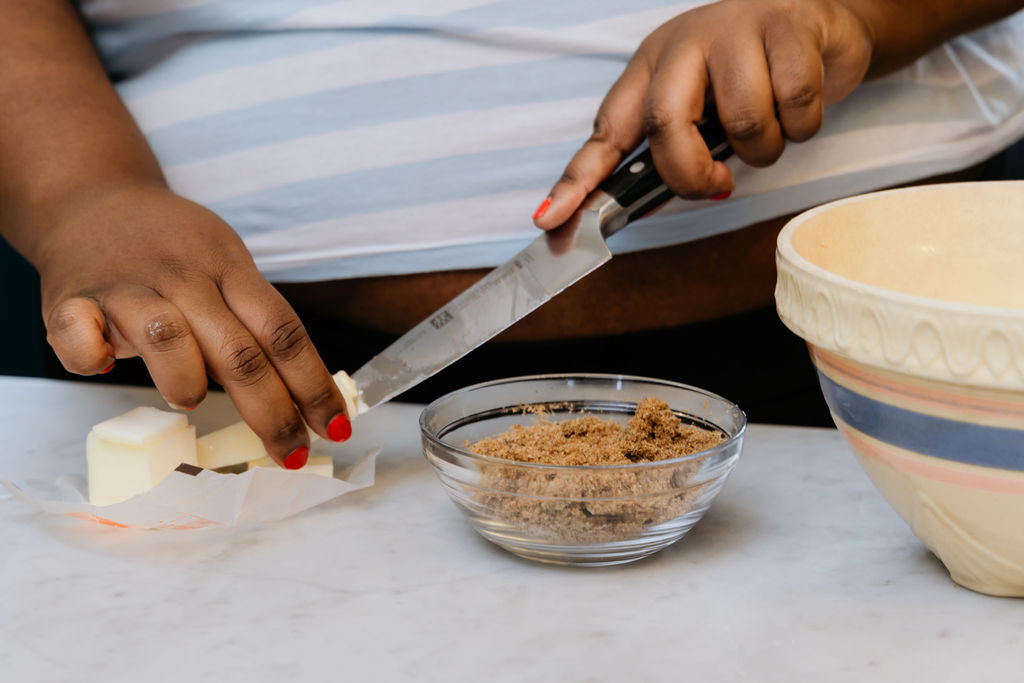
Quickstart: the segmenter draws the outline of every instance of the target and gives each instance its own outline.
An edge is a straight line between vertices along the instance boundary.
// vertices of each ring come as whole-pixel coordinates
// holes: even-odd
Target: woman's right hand
[[[294,469],[305,464],[309,442],[301,417],[320,436],[342,442],[351,432],[343,398],[296,315],[281,295],[262,277],[238,235],[215,214],[159,186],[143,183],[84,193],[64,204],[51,219],[46,241],[34,260],[41,276],[43,313],[50,344],[67,371],[88,376],[106,371],[116,360],[140,355],[161,394],[171,407],[190,409],[201,403],[207,391],[207,374],[224,387],[243,418],[262,439],[268,453],[279,463]]]
[[[48,339],[64,366],[71,372],[87,375],[102,372],[117,359],[140,355],[160,392],[173,407],[194,408],[206,395],[208,374],[225,388],[241,415],[262,440],[270,457],[293,469],[306,464],[309,437],[300,417],[319,435],[339,442],[351,434],[344,400],[293,310],[259,272],[240,238],[219,216],[167,190],[159,164],[112,86],[71,4],[64,0],[8,0],[3,4],[0,39],[0,231],[39,270]]]

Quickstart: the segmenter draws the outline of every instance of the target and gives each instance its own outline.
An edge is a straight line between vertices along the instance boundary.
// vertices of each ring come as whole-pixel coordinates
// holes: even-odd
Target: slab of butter
[[[228,426],[197,438],[197,446],[198,466],[213,470],[232,466],[267,456],[261,440],[244,422],[237,422]]]
[[[86,444],[89,502],[95,505],[108,505],[122,501],[149,490],[182,463],[197,465],[197,455],[195,427],[189,425],[186,415],[156,409],[151,407],[138,407],[128,412],[95,425],[88,435]]]
[[[259,437],[243,422],[238,422],[200,437],[197,441],[199,466],[208,469],[220,469],[267,458],[267,454]],[[368,409],[361,400],[355,383],[345,371],[334,374],[335,381],[342,393],[346,403],[346,411],[351,421],[358,415]],[[311,429],[309,433],[311,441],[319,438]]]
[[[305,466],[297,470],[288,470],[286,471],[321,475],[332,478],[334,475],[334,464],[332,456],[310,456]],[[248,462],[248,469],[252,469],[256,467],[280,468],[269,456]]]

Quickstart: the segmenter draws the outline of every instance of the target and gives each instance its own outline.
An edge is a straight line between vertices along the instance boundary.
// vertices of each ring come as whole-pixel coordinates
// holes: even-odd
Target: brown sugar
[[[549,421],[541,412],[541,420],[529,426],[516,424],[504,433],[472,444],[469,448],[478,454],[518,461],[571,466],[589,466],[614,465],[663,460],[691,454],[713,447],[725,438],[722,434],[684,423],[663,400],[645,397],[638,405],[634,415],[625,426],[613,420],[587,416],[556,422]]]
[[[634,537],[646,528],[684,514],[698,502],[707,485],[693,481],[705,458],[688,459],[659,466],[655,463],[708,450],[725,440],[725,434],[684,423],[665,402],[655,398],[644,398],[626,424],[589,415],[555,422],[542,413],[534,425],[515,425],[503,433],[467,446],[475,453],[518,463],[569,466],[559,470],[490,463],[482,465],[478,501],[507,523],[528,529],[530,533],[561,543],[601,542]],[[607,469],[576,469],[582,467],[627,465],[652,462],[650,467],[611,467]]]

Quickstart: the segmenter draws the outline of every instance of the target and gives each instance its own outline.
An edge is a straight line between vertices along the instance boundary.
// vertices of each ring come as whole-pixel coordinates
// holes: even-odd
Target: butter
[[[244,422],[238,422],[203,436],[197,440],[198,458],[198,466],[208,469],[219,469],[231,467],[244,463],[265,459],[273,463],[268,457],[261,440]],[[354,381],[346,372],[340,371],[333,376],[345,400],[347,413],[351,421],[368,407],[360,399],[358,388]],[[320,437],[309,429],[310,440],[315,440]]]
[[[340,371],[333,375],[336,384],[341,391],[345,400],[348,417],[352,420],[357,416],[365,412],[370,408],[362,401],[361,393],[353,379],[344,371]]]
[[[89,501],[95,505],[108,505],[122,501],[149,490],[182,463],[197,465],[195,426],[189,426],[185,415],[160,410],[150,407],[138,407],[124,414],[95,425],[88,435],[86,445]]]
[[[331,478],[334,476],[334,465],[332,456],[310,456],[305,466],[297,470],[287,470],[285,471],[313,474],[324,476]],[[264,457],[259,459],[248,462],[248,469],[252,469],[256,467],[280,468],[270,457]]]
[[[248,463],[249,467],[264,466],[278,467],[267,455],[260,438],[242,421],[196,438],[195,426],[189,426],[186,415],[140,406],[120,416],[96,424],[87,437],[86,450],[87,454],[89,498],[92,504],[103,505],[117,503],[149,490],[180,464],[185,463],[213,470],[229,468]],[[345,371],[334,374],[334,379],[343,395],[350,420],[368,409],[360,398],[356,384]],[[333,461],[330,456],[314,456],[301,471],[333,477]],[[311,441],[319,437],[310,431]]]
[[[237,422],[228,426],[197,438],[198,465],[206,469],[218,469],[235,465],[262,458],[267,457],[262,441],[244,422]]]

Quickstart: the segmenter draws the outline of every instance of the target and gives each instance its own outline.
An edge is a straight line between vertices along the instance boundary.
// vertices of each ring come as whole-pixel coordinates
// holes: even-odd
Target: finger
[[[120,289],[103,297],[102,304],[111,325],[135,350],[141,356],[154,383],[166,402],[173,408],[191,410],[198,406],[206,396],[208,386],[203,356],[184,315],[177,306],[150,289],[142,287],[130,290]]]
[[[557,227],[569,219],[588,194],[595,189],[640,142],[643,135],[643,97],[649,82],[650,72],[644,54],[638,52],[606,95],[596,114],[592,134],[571,160],[559,180],[534,215],[535,225],[546,230]]]
[[[824,69],[821,57],[821,49],[803,34],[798,34],[778,24],[770,24],[765,41],[765,46],[777,116],[785,137],[798,142],[805,141],[818,132],[822,123],[824,103],[822,96]]]
[[[784,144],[781,127],[775,115],[775,100],[764,45],[759,35],[753,40],[746,39],[744,33],[739,33],[730,42],[709,53],[708,68],[719,117],[736,155],[747,164],[758,167],[770,165],[782,154]]]
[[[216,285],[212,282],[200,286],[204,290],[188,292],[193,305],[185,313],[211,376],[218,381],[229,395],[242,418],[262,440],[268,455],[280,465],[295,469],[303,466],[307,460],[309,443],[305,426],[286,386],[256,339],[228,307]]]
[[[65,369],[69,372],[81,375],[93,375],[109,371],[113,366],[115,355],[114,347],[107,339],[107,328],[104,313],[94,301],[79,297],[75,297],[61,302],[51,310],[46,319],[47,340]]]
[[[708,197],[731,192],[734,185],[731,174],[722,162],[715,162],[697,127],[703,115],[707,85],[706,68],[703,55],[699,50],[684,46],[677,49],[670,58],[662,60],[653,76],[645,101],[644,126],[650,145],[655,165],[665,184],[678,195],[688,198]]]
[[[251,331],[281,378],[308,425],[322,436],[336,442],[346,440],[351,434],[351,425],[343,395],[324,364],[297,315],[280,293],[254,271],[250,274],[226,278],[222,285],[222,292],[227,304],[243,325]]]

